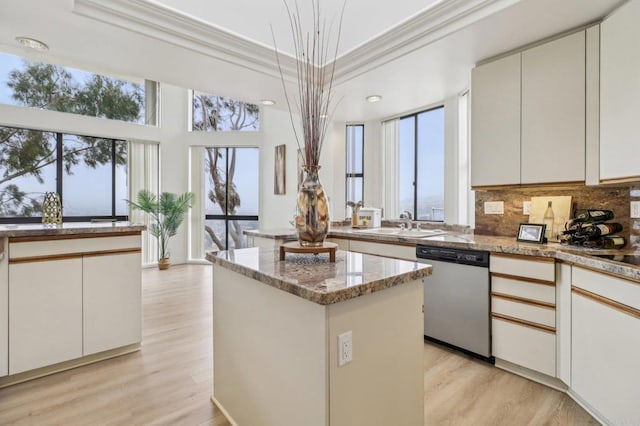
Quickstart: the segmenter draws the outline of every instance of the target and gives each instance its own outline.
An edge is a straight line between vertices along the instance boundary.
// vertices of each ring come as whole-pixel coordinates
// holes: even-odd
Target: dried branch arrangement
[[[333,113],[332,105],[333,101],[333,81],[346,0],[341,11],[334,49],[330,50],[330,37],[333,27],[333,21],[327,27],[327,21],[321,17],[320,0],[311,0],[313,13],[313,33],[303,31],[298,3],[294,3],[295,9],[292,10],[286,0],[283,0],[289,19],[294,47],[294,52],[296,63],[297,91],[291,95],[287,90],[284,75],[281,65],[280,56],[272,29],[277,62],[293,129],[299,149],[304,144],[304,167],[318,166],[328,124]],[[294,111],[300,114],[302,127],[302,145],[293,115]],[[331,64],[327,63],[333,51]]]

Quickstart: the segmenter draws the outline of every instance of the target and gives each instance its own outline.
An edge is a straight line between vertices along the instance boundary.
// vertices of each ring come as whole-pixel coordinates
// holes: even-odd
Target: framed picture
[[[546,225],[542,224],[520,223],[517,238],[517,242],[528,242],[541,244],[545,241],[544,234],[545,236]]]
[[[278,195],[282,195],[286,193],[286,145],[282,144],[275,147],[275,154],[274,177],[274,194]]]

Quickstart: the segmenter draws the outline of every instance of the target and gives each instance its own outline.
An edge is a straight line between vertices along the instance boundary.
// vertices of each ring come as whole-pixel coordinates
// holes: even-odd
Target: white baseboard
[[[552,388],[562,392],[567,392],[568,387],[565,383],[558,379],[533,370],[512,363],[507,361],[496,358],[495,361],[495,366],[504,370]]]

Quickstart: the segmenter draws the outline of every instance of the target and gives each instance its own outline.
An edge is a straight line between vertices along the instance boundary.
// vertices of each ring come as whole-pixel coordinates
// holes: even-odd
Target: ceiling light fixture
[[[21,45],[28,48],[39,51],[47,51],[49,48],[47,44],[38,40],[28,37],[23,37],[21,36],[14,39]]]
[[[274,100],[268,99],[264,99],[260,101],[262,105],[268,106],[275,105],[276,102]]]
[[[371,95],[366,97],[366,101],[370,103],[372,103],[379,102],[382,98],[382,96],[380,95]]]

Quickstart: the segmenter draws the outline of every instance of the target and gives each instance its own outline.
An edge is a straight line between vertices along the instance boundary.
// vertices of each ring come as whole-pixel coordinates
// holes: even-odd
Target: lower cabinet
[[[141,341],[141,275],[140,271],[141,253],[127,253],[127,254],[88,256],[83,257],[82,279],[83,299],[83,354],[88,355],[107,350],[136,343]]]
[[[640,284],[616,278],[574,267],[572,299],[572,352],[571,387],[573,393],[606,423],[618,425],[640,425],[640,327]]]
[[[415,261],[416,261],[416,248],[415,244],[409,245],[388,244],[356,240],[349,240],[349,250],[351,251],[394,258]]]
[[[556,332],[548,331],[493,316],[492,321],[492,351],[494,357],[537,371],[552,377],[556,376]]]
[[[9,265],[9,374],[15,374],[80,357],[82,356],[82,257],[67,259],[35,262],[17,263]]]

